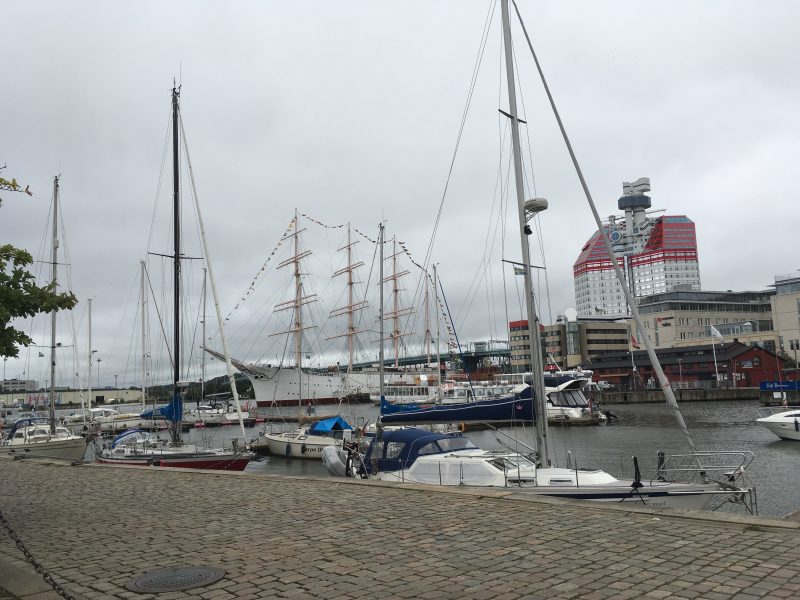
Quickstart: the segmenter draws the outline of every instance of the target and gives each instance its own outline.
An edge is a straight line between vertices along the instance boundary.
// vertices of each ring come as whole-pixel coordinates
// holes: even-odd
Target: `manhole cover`
[[[222,569],[205,566],[183,566],[165,568],[149,572],[134,578],[126,584],[126,588],[134,592],[145,593],[156,593],[178,591],[208,585],[217,581],[224,577],[225,573]]]

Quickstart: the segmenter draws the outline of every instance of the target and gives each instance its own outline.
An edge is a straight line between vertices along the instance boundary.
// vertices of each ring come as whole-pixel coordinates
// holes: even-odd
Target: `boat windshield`
[[[565,390],[557,392],[551,392],[547,397],[554,406],[573,407],[588,407],[588,402],[586,397],[581,390]]]

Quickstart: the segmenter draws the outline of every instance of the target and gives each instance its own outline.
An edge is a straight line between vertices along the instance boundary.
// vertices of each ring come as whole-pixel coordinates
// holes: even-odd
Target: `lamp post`
[[[678,359],[679,371],[679,376],[681,388],[683,388],[682,368],[682,359],[680,358]]]
[[[98,385],[97,383],[99,389],[100,386],[100,364],[102,360],[102,359],[98,357],[96,361],[97,363]]]
[[[114,378],[115,382],[114,387],[115,391],[117,389],[118,377],[117,373],[116,375],[115,373]]]

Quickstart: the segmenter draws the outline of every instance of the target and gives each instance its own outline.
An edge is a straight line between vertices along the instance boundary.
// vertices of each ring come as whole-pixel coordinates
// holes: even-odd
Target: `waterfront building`
[[[628,348],[629,326],[626,320],[599,317],[582,319],[577,317],[575,309],[570,308],[558,317],[555,324],[540,326],[543,352],[543,364],[565,369],[590,365],[595,357],[610,353],[626,352]],[[515,373],[531,371],[528,329],[528,321],[522,320],[509,323],[510,355],[511,372]]]
[[[36,380],[24,380],[15,378],[13,379],[3,379],[0,385],[0,393],[13,392],[26,392],[38,390],[38,384]]]
[[[761,347],[743,344],[737,338],[729,342],[656,350],[657,355],[665,374],[674,388],[705,388],[720,387],[726,388],[757,387],[763,382],[782,380],[786,364],[783,358]],[[654,389],[658,387],[655,373],[646,351],[641,351],[604,355],[596,358],[591,365],[595,380],[604,380],[624,390],[645,389]]]
[[[618,209],[625,212],[623,216],[610,216],[603,226],[611,241],[614,254],[620,264],[633,297],[641,297],[673,290],[680,286],[686,289],[701,290],[695,226],[686,215],[654,216],[647,212],[651,207],[651,198],[644,193],[650,191],[650,178],[641,178],[633,183],[623,182],[623,196],[618,199]],[[584,244],[573,268],[576,307],[579,317],[629,315],[630,311],[612,265],[611,259],[598,231]]]
[[[637,300],[645,331],[633,333],[640,346],[644,347],[641,337],[647,335],[656,348],[669,348],[710,343],[713,336],[716,342],[729,341],[735,336],[742,343],[761,346],[774,353],[778,345],[773,325],[771,301],[775,293],[769,290],[736,292],[728,291],[709,291],[677,290],[670,292],[652,295]]]
[[[778,347],[792,358],[796,366],[800,349],[800,271],[796,271],[790,274],[775,276],[775,292],[771,299],[771,305],[775,331],[778,339]]]

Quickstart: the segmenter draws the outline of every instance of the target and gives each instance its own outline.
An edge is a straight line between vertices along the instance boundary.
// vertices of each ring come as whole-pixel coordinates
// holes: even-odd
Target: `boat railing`
[[[705,451],[696,453],[672,455],[665,458],[663,452],[659,452],[659,465],[650,483],[670,481],[688,483],[716,483],[720,488],[709,492],[719,499],[715,504],[706,510],[716,510],[727,504],[739,505],[750,514],[758,514],[757,497],[755,487],[748,485],[747,472],[755,457],[752,451]]]
[[[677,454],[666,457],[663,452],[659,452],[659,464],[650,482],[662,481],[711,482],[724,482],[729,484],[744,478],[747,470],[755,459],[754,453],[748,451],[704,451],[686,454]]]

